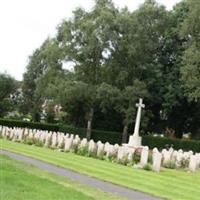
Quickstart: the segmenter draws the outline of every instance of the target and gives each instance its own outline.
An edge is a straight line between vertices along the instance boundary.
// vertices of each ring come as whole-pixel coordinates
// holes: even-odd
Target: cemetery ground
[[[41,200],[45,199],[52,200],[58,199],[61,200],[69,199],[67,200],[100,200],[104,199],[109,200],[123,200],[123,198],[107,193],[101,191],[73,181],[64,177],[53,174],[29,164],[14,160],[4,155],[0,155],[0,169],[1,173],[0,180],[0,199],[5,200],[17,200],[19,199],[30,200],[34,199]]]
[[[200,192],[200,169],[193,173],[188,173],[187,171],[179,169],[180,170],[168,169],[162,168],[161,172],[159,173],[152,172],[125,166],[114,163],[108,162],[104,160],[98,160],[93,158],[80,156],[70,153],[59,152],[55,150],[18,143],[13,142],[2,139],[0,140],[1,148],[7,150],[18,153],[38,159],[65,168],[90,176],[119,185],[151,194],[160,197],[173,200],[199,200]]]

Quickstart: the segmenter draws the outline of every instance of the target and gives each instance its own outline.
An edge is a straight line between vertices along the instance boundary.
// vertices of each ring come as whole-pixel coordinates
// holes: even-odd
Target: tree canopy
[[[127,140],[128,134],[132,132],[136,113],[135,103],[142,97],[146,105],[141,127],[144,135],[150,132],[166,133],[170,130],[178,137],[182,137],[182,133],[192,132],[193,137],[200,137],[200,25],[199,21],[200,3],[195,0],[183,0],[170,11],[153,0],[147,0],[137,9],[131,12],[126,8],[120,9],[116,7],[111,0],[95,0],[95,5],[92,10],[86,11],[80,7],[74,10],[72,18],[64,20],[58,25],[56,37],[49,38],[30,56],[23,81],[23,108],[20,112],[30,113],[35,121],[41,120],[42,106],[45,101],[49,103],[49,116],[55,116],[51,114],[55,105],[61,105],[62,117],[61,122],[83,127],[87,127],[87,138],[91,137],[91,129],[95,128],[122,132],[123,143]],[[68,71],[65,66],[71,66],[74,70]]]

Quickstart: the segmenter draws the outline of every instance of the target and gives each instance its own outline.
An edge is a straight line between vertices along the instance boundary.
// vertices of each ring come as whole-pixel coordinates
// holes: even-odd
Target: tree
[[[135,80],[132,86],[128,86],[123,89],[125,90],[121,90],[117,88],[110,85],[104,83],[98,89],[98,97],[100,100],[100,108],[101,106],[103,112],[107,112],[105,111],[111,106],[120,114],[123,120],[123,123],[122,142],[125,143],[127,142],[128,130],[130,124],[133,123],[135,115],[136,115],[136,109],[135,105],[137,100],[140,98],[148,97],[148,92],[144,83],[140,82],[139,80]]]
[[[12,110],[12,93],[13,95],[17,87],[17,81],[16,81],[10,76],[8,74],[0,73],[0,117],[6,116],[5,115],[8,111]]]
[[[89,99],[93,99],[90,104],[90,108],[88,111],[87,116],[88,120],[87,125],[87,138],[89,139],[91,135],[91,131],[92,121],[94,114],[94,105],[95,101],[96,89],[102,82],[102,68],[107,58],[108,54],[108,49],[111,48],[110,39],[111,34],[110,30],[113,25],[113,20],[117,12],[110,0],[97,0],[94,8],[91,12],[87,12],[80,8],[74,11],[74,16],[72,20],[65,21],[59,26],[57,39],[62,49],[65,54],[65,60],[69,62],[73,62],[75,66],[74,68],[78,78],[77,80],[83,82],[92,88],[93,90],[90,95]]]
[[[182,27],[180,33],[182,37],[187,38],[187,42],[185,43],[186,49],[183,56],[182,60],[182,64],[183,66],[181,70],[182,78],[184,85],[185,91],[187,96],[190,101],[194,100],[195,101],[199,101],[200,97],[200,44],[200,26],[199,19],[200,7],[200,3],[199,1],[189,0],[189,8],[188,15],[183,22]]]
[[[192,131],[194,137],[199,137],[200,125],[199,127],[200,121],[200,116],[199,118],[200,112],[200,58],[200,25],[199,21],[200,5],[199,1],[192,0],[188,0],[188,11],[187,16],[184,20],[181,27],[180,32],[180,36],[185,39],[184,46],[185,50],[182,57],[181,78],[183,85],[184,91],[190,106],[189,110],[193,112],[188,113],[187,124],[188,131]]]
[[[62,56],[58,46],[55,40],[53,39],[47,39],[42,45],[41,47],[35,50],[32,56],[30,56],[28,65],[27,66],[25,74],[24,72],[22,89],[23,91],[23,96],[24,106],[22,112],[26,114],[27,113],[32,113],[33,119],[35,121],[39,121],[40,119],[41,106],[43,102],[40,96],[36,95],[37,82],[41,76],[45,74],[51,69],[55,71],[60,71],[62,68],[62,64],[61,60]]]

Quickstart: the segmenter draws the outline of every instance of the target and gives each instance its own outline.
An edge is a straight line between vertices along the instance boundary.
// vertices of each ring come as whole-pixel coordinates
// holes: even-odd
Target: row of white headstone
[[[186,160],[189,164],[188,169],[193,172],[200,167],[200,153],[195,154],[191,151],[187,152],[183,152],[181,149],[177,151],[172,148],[168,149],[163,149],[160,153],[156,147],[151,152],[147,146],[142,147],[138,148],[132,148],[125,146],[120,146],[117,144],[113,145],[106,142],[105,144],[100,141],[96,143],[92,140],[89,141],[85,138],[82,139],[82,141],[78,135],[69,134],[65,134],[61,132],[51,132],[39,130],[35,130],[24,128],[11,128],[3,126],[0,126],[0,133],[3,138],[11,139],[10,140],[22,142],[26,139],[28,139],[41,142],[44,146],[49,147],[60,149],[66,151],[70,151],[76,148],[86,148],[89,154],[101,158],[105,156],[109,158],[114,157],[120,162],[126,160],[131,163],[133,161],[134,153],[139,152],[140,154],[140,161],[138,165],[141,169],[147,165],[149,156],[152,155],[152,170],[156,172],[160,172],[161,166],[170,161],[174,161],[177,167],[181,167],[181,163]]]

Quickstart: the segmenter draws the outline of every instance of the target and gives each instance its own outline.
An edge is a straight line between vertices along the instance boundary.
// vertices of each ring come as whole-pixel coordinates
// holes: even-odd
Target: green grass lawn
[[[39,169],[31,165],[21,162],[13,160],[4,155],[0,155],[0,199],[3,200],[47,200],[45,199],[52,200],[100,200],[104,199],[108,200],[113,199],[111,200],[122,199],[122,198],[106,193],[101,191],[70,180],[63,177],[52,174],[44,170]]]
[[[87,157],[79,156],[72,153],[67,153],[59,152],[55,150],[22,144],[0,139],[1,149],[6,149],[15,152],[19,153],[51,163],[63,167],[104,180],[120,185],[124,186],[149,193],[158,196],[173,200],[200,200],[200,169],[194,173],[189,173],[185,171],[181,170],[168,169],[164,169],[159,173],[148,171],[136,169],[129,167],[109,162]]]

